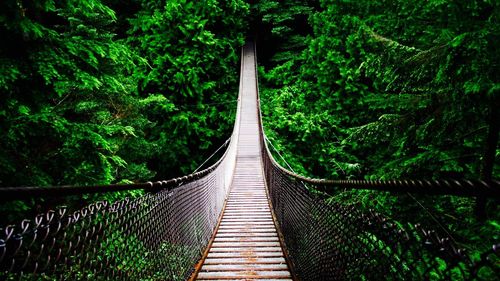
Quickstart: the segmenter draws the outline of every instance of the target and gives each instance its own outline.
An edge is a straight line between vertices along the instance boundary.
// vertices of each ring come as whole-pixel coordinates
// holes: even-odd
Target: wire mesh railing
[[[299,280],[467,280],[497,280],[500,275],[500,241],[489,249],[473,257],[464,250],[459,248],[448,236],[424,228],[419,225],[404,224],[390,219],[372,210],[364,210],[355,205],[350,205],[328,200],[331,194],[340,189],[364,189],[386,191],[397,193],[415,193],[433,195],[473,196],[500,199],[500,181],[436,180],[431,181],[421,180],[375,181],[357,180],[331,180],[307,178],[286,169],[275,161],[269,148],[262,124],[262,117],[259,106],[260,136],[265,177],[268,192],[278,227],[284,240],[287,256],[295,274]]]
[[[100,201],[72,212],[64,208],[38,215],[32,221],[24,220],[18,225],[1,228],[0,261],[1,268],[0,278],[34,280],[38,279],[61,280],[146,280],[185,280],[210,238],[223,204],[225,188],[218,169],[207,176],[171,190],[166,189],[153,193],[149,193],[134,199],[125,199],[115,202]]]
[[[234,137],[224,155],[219,161],[207,169],[184,177],[166,181],[132,185],[116,185],[109,188],[114,191],[140,188],[146,190],[145,194],[136,198],[126,198],[115,202],[99,201],[77,210],[62,208],[37,215],[33,220],[23,220],[18,224],[0,228],[0,280],[186,280],[192,272],[211,238],[224,204],[229,188],[235,161],[237,137]],[[16,192],[31,196],[43,194],[44,192],[70,194],[85,192],[85,187],[68,187],[51,188],[7,188],[2,194],[15,199]],[[87,192],[97,192],[100,187],[87,187]]]
[[[127,198],[113,202],[99,201],[77,210],[66,208],[51,210],[34,218],[0,228],[0,280],[185,280],[190,276],[213,234],[229,189],[235,165],[241,103],[238,102],[237,116],[232,136],[224,156],[209,168],[181,178],[144,184],[83,187],[25,188],[0,188],[0,198],[11,199],[41,195],[65,195],[136,189],[145,189],[147,193],[136,198]],[[447,279],[451,280],[494,279],[500,276],[500,244],[473,258],[447,237],[418,226],[396,222],[376,212],[328,200],[327,192],[333,187],[368,189],[436,194],[450,194],[464,196],[486,196],[499,199],[499,183],[495,181],[332,181],[302,177],[281,167],[272,157],[261,128],[261,144],[266,183],[277,223],[283,236],[287,254],[298,278],[302,280],[432,280]]]
[[[324,193],[312,192],[303,184],[302,180],[288,174],[265,152],[263,156],[266,180],[272,205],[278,224],[283,235],[288,255],[300,280],[496,280],[500,274],[500,244],[495,245],[474,259],[461,249],[446,236],[440,236],[437,232],[427,230],[417,225],[401,224],[373,211],[364,211],[356,205],[347,205],[327,200],[328,196]],[[308,186],[316,190],[321,188],[308,181]]]
[[[186,280],[192,273],[211,239],[224,205],[234,173],[239,132],[241,103],[239,98],[236,117],[231,139],[223,156],[213,165],[201,171],[182,177],[169,180],[137,184],[97,186],[22,187],[0,188],[0,195],[3,201],[21,199],[37,196],[61,196],[143,189],[145,194],[136,198],[127,198],[113,202],[99,201],[76,210],[61,208],[37,215],[33,220],[26,219],[16,224],[0,227],[0,280]]]
[[[230,183],[236,152],[237,137],[231,141],[223,157],[216,163],[207,169],[188,176],[167,181],[128,186],[116,186],[117,190],[132,188],[145,188],[147,193],[134,199],[127,198],[115,202],[99,201],[74,211],[63,208],[46,212],[37,216],[32,220],[24,220],[18,224],[0,228],[0,279],[6,280],[186,280],[192,272],[196,263],[205,249],[212,235],[223,207]],[[65,186],[62,191],[71,194],[79,192],[82,187],[77,187],[75,191]],[[24,188],[13,188],[4,192],[7,194]],[[93,192],[94,188],[90,186],[89,191]]]

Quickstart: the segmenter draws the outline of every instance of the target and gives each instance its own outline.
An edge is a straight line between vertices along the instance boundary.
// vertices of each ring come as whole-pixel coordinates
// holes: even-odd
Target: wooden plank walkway
[[[280,243],[269,205],[268,197],[265,188],[260,150],[257,104],[257,97],[254,50],[252,45],[246,45],[243,50],[241,84],[241,96],[240,129],[236,165],[231,189],[221,221],[213,242],[206,258],[197,276],[197,280],[292,280]]]

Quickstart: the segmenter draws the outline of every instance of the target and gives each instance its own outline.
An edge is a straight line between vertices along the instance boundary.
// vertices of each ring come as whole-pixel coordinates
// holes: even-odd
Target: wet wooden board
[[[260,150],[255,73],[254,56],[252,47],[245,47],[243,59],[241,119],[236,165],[231,189],[219,227],[207,256],[197,275],[197,280],[292,280],[279,240],[271,212],[265,187]]]

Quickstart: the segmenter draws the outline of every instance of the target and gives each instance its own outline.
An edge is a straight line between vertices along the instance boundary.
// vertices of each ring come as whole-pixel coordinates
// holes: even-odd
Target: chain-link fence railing
[[[231,138],[223,146],[228,146],[223,156],[214,164],[208,168],[183,177],[169,180],[139,184],[78,187],[74,186],[44,187],[22,187],[0,188],[0,197],[3,201],[25,199],[37,196],[60,196],[142,189],[146,190],[146,194],[135,198],[128,198],[114,202],[101,201],[93,203],[77,210],[63,208],[46,212],[37,216],[32,220],[23,220],[17,224],[0,227],[0,280],[186,280],[191,274],[206,248],[218,222],[233,177],[240,128],[241,94],[240,88],[235,123]]]
[[[229,189],[227,174],[231,169],[231,146],[223,158],[213,166],[193,176],[162,182],[149,183],[147,190],[155,189],[139,197],[115,202],[100,201],[75,211],[63,208],[38,215],[32,220],[23,220],[20,224],[7,226],[0,229],[0,279],[17,280],[186,280],[192,272],[213,233]]]
[[[114,202],[101,201],[93,203],[77,210],[63,208],[46,212],[37,216],[33,220],[25,219],[17,224],[0,227],[0,280],[186,280],[194,270],[194,266],[198,262],[207,246],[216,226],[229,190],[235,165],[239,130],[239,112],[241,106],[238,102],[237,116],[232,136],[227,149],[221,159],[207,169],[177,179],[139,184],[80,187],[67,186],[55,187],[17,187],[0,189],[0,197],[4,200],[25,199],[35,196],[59,196],[139,189],[147,190],[145,194],[136,198],[128,198]]]
[[[278,226],[283,237],[288,258],[296,276],[300,280],[443,280],[497,280],[500,275],[500,241],[489,249],[473,257],[464,250],[459,248],[449,237],[443,236],[434,231],[424,229],[418,225],[404,224],[390,219],[372,210],[363,210],[357,206],[344,204],[330,200],[328,194],[323,192],[335,187],[345,189],[365,189],[387,191],[398,193],[418,193],[432,195],[453,195],[500,199],[500,181],[437,180],[433,181],[419,180],[372,181],[358,180],[336,180],[314,179],[301,176],[284,168],[276,162],[270,152],[260,116],[261,145],[266,184]]]
[[[278,224],[283,235],[288,255],[300,280],[496,280],[500,274],[500,245],[493,245],[491,249],[472,259],[465,251],[460,249],[447,237],[440,237],[436,232],[426,230],[418,226],[404,225],[391,220],[373,211],[363,211],[358,207],[329,202],[326,195],[308,190],[302,181],[287,174],[264,152],[265,174],[271,200]],[[309,187],[315,187],[308,182]]]

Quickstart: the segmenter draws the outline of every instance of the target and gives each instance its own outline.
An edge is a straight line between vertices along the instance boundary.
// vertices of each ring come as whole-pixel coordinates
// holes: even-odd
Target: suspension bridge
[[[494,279],[500,276],[500,245],[495,245],[474,258],[447,236],[415,225],[402,225],[378,213],[355,206],[327,201],[328,193],[338,189],[368,189],[395,192],[494,198],[500,198],[500,183],[462,180],[366,181],[312,179],[300,176],[278,164],[273,157],[262,127],[256,68],[256,53],[254,44],[248,43],[242,48],[239,95],[234,129],[223,156],[208,168],[186,176],[169,180],[137,184],[96,186],[22,187],[0,188],[0,198],[5,201],[40,196],[66,196],[140,189],[145,191],[142,195],[113,201],[98,201],[74,210],[63,207],[40,214],[33,219],[2,227],[0,231],[0,279],[5,280],[325,280],[458,280]]]

